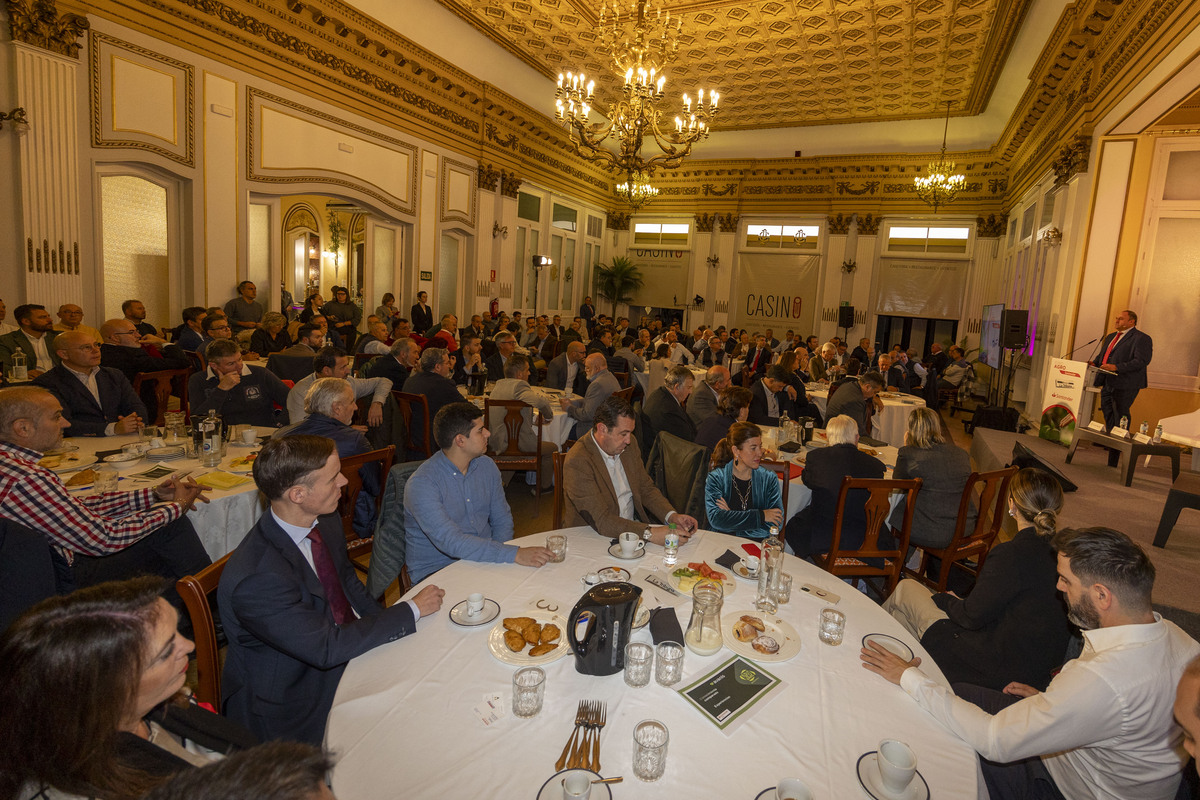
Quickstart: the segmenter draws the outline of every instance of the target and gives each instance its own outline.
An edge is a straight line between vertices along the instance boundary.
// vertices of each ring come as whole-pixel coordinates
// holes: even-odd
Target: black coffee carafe
[[[626,582],[606,582],[589,589],[578,601],[568,618],[567,637],[576,659],[576,670],[582,674],[603,676],[621,672],[624,667],[624,649],[632,632],[634,616],[643,589]]]

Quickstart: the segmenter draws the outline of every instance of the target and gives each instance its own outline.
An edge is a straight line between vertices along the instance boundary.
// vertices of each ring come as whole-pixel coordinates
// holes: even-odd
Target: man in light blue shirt
[[[406,484],[404,501],[406,560],[412,581],[416,583],[456,560],[519,564],[539,568],[550,560],[551,552],[543,546],[519,547],[509,544],[514,532],[512,516],[505,498],[499,470],[493,460],[485,456],[490,433],[484,423],[482,410],[467,401],[445,405],[433,420],[433,435],[440,449],[414,472]]]

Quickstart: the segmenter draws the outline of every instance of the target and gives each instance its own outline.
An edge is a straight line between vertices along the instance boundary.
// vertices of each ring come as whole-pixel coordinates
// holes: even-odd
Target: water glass
[[[564,561],[567,548],[567,539],[565,535],[554,534],[547,537],[546,545],[552,554],[550,561],[554,563],[560,563]]]
[[[792,576],[786,573],[781,573],[779,577],[779,584],[773,591],[772,596],[778,605],[783,605],[789,603],[792,586]]]
[[[684,647],[676,642],[667,641],[659,644],[657,648],[655,671],[655,678],[657,683],[663,686],[671,686],[681,681],[684,658]]]
[[[656,720],[644,720],[636,725],[633,734],[633,772],[638,779],[645,781],[654,781],[662,777],[665,772],[669,735],[666,725]]]
[[[654,650],[650,645],[643,643],[628,643],[625,648],[624,680],[628,686],[636,688],[644,687],[649,683],[654,656]]]
[[[97,495],[109,492],[115,492],[117,489],[119,477],[117,470],[107,464],[97,468],[93,484],[93,493]]]
[[[545,682],[545,673],[540,667],[524,667],[514,672],[512,704],[514,716],[525,718],[536,716],[540,711],[543,705]]]
[[[825,608],[820,611],[819,636],[820,641],[830,645],[836,646],[842,643],[845,625],[845,615],[837,609]]]

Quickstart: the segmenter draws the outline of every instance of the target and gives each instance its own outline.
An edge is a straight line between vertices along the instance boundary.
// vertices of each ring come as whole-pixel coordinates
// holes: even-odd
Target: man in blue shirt
[[[433,425],[433,435],[440,449],[414,472],[407,482],[404,499],[406,559],[412,581],[416,583],[456,560],[519,564],[539,568],[550,560],[551,552],[543,546],[517,547],[510,544],[514,530],[511,512],[504,495],[499,470],[493,460],[485,456],[490,433],[484,423],[482,410],[467,402],[447,404],[436,414]]]

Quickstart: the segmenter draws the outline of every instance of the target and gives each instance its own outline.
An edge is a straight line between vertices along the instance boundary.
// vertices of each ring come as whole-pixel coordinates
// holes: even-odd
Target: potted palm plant
[[[595,276],[596,292],[600,296],[613,302],[612,318],[617,318],[617,303],[630,303],[634,298],[625,294],[640,289],[644,282],[641,270],[626,257],[614,256],[611,263],[607,265],[599,264],[595,266]]]

